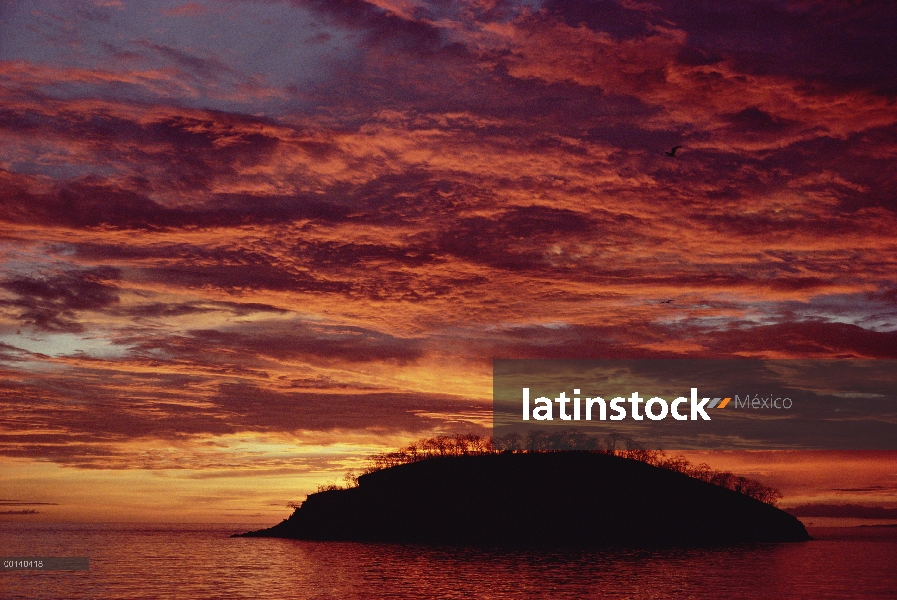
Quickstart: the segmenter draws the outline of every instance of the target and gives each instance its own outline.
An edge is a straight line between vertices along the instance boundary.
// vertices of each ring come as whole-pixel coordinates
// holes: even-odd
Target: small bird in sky
[[[671,303],[672,301],[672,299],[670,299],[666,300],[659,303],[666,304]]]
[[[679,149],[684,147],[685,146],[677,145],[679,146],[675,146],[669,151],[665,152],[666,155],[670,157],[676,157],[676,151]]]

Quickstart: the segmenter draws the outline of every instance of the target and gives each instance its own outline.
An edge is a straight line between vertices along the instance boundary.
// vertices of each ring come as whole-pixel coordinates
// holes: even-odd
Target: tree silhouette
[[[729,472],[713,470],[706,464],[693,465],[682,455],[669,456],[662,450],[649,448],[632,438],[613,433],[602,439],[572,429],[565,431],[551,433],[541,430],[530,430],[525,437],[513,432],[496,439],[486,436],[467,434],[444,435],[421,439],[395,451],[376,454],[369,457],[367,466],[358,474],[351,470],[344,476],[345,486],[330,484],[318,486],[318,492],[342,489],[357,486],[359,476],[401,465],[438,457],[480,455],[500,453],[520,453],[572,451],[602,453],[638,461],[675,472],[737,492],[768,504],[775,505],[782,496],[780,491],[755,480],[735,475]]]

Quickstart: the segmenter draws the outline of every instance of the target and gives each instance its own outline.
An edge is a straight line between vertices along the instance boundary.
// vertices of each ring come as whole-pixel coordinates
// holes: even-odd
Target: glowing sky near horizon
[[[651,1],[384,0],[147,2],[100,0],[0,4],[0,497],[55,504],[41,512],[62,518],[138,518],[155,505],[161,518],[200,517],[212,511],[269,520],[318,484],[336,480],[366,455],[428,435],[458,431],[484,432],[490,418],[491,358],[840,357],[897,358],[897,65],[893,60],[897,13],[889,3],[774,0],[735,3]],[[746,473],[771,478],[794,496],[897,505],[894,455],[867,455],[843,485],[825,457],[795,459],[777,471],[745,459]],[[804,469],[813,485],[795,484],[794,469]],[[683,144],[675,160],[662,152]]]

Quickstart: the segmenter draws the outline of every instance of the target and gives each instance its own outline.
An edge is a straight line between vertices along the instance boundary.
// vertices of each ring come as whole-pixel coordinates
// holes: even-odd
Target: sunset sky
[[[491,422],[491,358],[897,357],[897,11],[889,1],[451,0],[211,1],[63,0],[0,3],[0,513],[34,508],[40,514],[0,518],[60,520],[276,521],[290,514],[286,506],[377,452],[446,431],[487,433]],[[702,454],[696,458],[782,487],[785,505],[816,501],[897,507],[897,453],[817,453]]]

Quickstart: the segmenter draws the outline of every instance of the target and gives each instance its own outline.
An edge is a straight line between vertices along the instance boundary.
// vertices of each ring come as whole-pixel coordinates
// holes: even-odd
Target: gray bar
[[[494,359],[493,364],[493,437],[506,448],[559,449],[582,450],[597,443],[674,450],[737,449],[769,450],[774,449],[897,450],[897,359],[704,359],[536,360]],[[645,412],[653,401],[652,417]],[[674,402],[678,402],[677,416],[673,412]]]
[[[0,558],[0,569],[5,571],[14,570],[89,570],[89,557],[32,557],[4,557]]]

